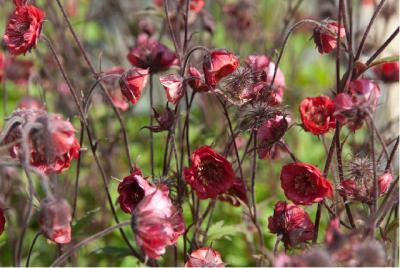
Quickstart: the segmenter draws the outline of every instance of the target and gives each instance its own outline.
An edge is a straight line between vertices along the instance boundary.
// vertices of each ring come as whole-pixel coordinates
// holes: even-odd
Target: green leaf
[[[239,232],[243,232],[242,231],[239,226],[235,225],[224,225],[224,221],[219,221],[212,225],[211,225],[208,232],[207,241],[210,242],[221,239],[226,239],[230,240],[232,236]]]
[[[75,235],[76,234],[80,231],[80,230],[89,225],[92,221],[95,214],[96,213],[100,211],[100,207],[99,207],[89,211],[82,217],[72,224],[72,229]]]

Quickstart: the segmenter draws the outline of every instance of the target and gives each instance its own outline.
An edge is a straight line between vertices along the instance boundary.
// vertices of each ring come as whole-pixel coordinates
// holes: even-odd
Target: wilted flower
[[[21,1],[14,1],[16,7],[14,11],[9,18],[7,23],[5,32],[4,36],[4,40],[11,54],[16,55],[24,54],[28,51],[35,47],[40,34],[45,15],[43,11],[32,5],[28,5],[25,3],[21,3]]]
[[[131,214],[136,207],[139,203],[146,195],[155,190],[155,187],[148,182],[146,178],[143,178],[140,169],[135,169],[130,175],[126,177],[119,183],[118,188],[119,198],[118,196],[118,201],[122,210],[126,213]]]
[[[257,134],[258,146],[257,150],[259,158],[263,159],[267,155],[269,150],[271,150],[273,145],[279,142],[284,135],[288,127],[288,121],[286,116],[276,115],[275,117],[268,120],[258,129]]]
[[[145,254],[150,258],[157,259],[165,253],[165,249],[167,246],[174,245],[178,239],[184,232],[185,228],[182,215],[177,211],[168,195],[169,193],[168,188],[164,185],[159,185],[158,188],[154,188],[152,192],[145,196],[143,200],[139,203],[133,213],[132,224],[138,246],[141,247]]]
[[[318,97],[310,98],[305,98],[300,104],[300,109],[299,107],[302,122],[305,130],[310,132],[316,135],[320,135],[328,132],[330,129],[335,127],[336,123],[333,113],[335,108],[335,104],[329,97],[323,96]]]
[[[190,74],[192,78],[189,78],[188,84],[191,86],[194,91],[199,92],[205,92],[211,90],[212,88],[205,83],[204,78],[198,70],[194,67],[190,67],[189,70],[189,74]]]
[[[194,191],[196,191],[197,195],[200,199],[214,198],[230,189],[233,185],[235,181],[235,174],[230,163],[222,156],[214,151],[210,146],[203,146],[192,153],[191,160],[191,167],[183,169],[186,182],[191,185]]]
[[[61,244],[68,244],[71,240],[71,210],[69,205],[64,199],[60,198],[46,198],[41,202],[40,207],[40,215],[39,220],[42,232],[48,239],[56,243]]]
[[[142,33],[137,37],[135,46],[131,48],[128,55],[128,59],[133,66],[144,69],[149,69],[149,73],[155,73],[167,70],[169,68],[175,63],[177,59],[175,53],[170,50],[165,46],[157,41],[152,39],[146,33]]]
[[[224,193],[218,196],[219,201],[224,201],[229,203],[234,206],[240,206],[241,202],[239,201],[241,201],[246,204],[248,203],[247,192],[247,191],[246,187],[244,183],[240,178],[236,178],[236,179],[232,187],[230,188]]]
[[[375,111],[380,94],[380,90],[377,84],[371,80],[365,79],[360,79],[350,82],[349,87],[349,93],[340,93],[336,96],[335,101],[335,108],[334,115],[339,122],[346,125],[353,131],[354,131],[362,127],[363,121],[368,115],[368,113],[371,113]]]
[[[337,47],[337,35],[341,38],[345,37],[345,30],[342,24],[339,30],[339,24],[338,23],[334,21],[323,21],[320,26],[315,27],[313,31],[313,38],[316,45],[318,49],[319,53],[323,54],[325,53],[329,53],[334,49]]]
[[[185,267],[225,267],[225,265],[221,258],[221,256],[219,252],[211,248],[207,247],[203,247],[196,250],[191,253],[188,260],[185,264]]]
[[[170,130],[174,123],[176,118],[174,111],[173,111],[167,106],[165,110],[164,109],[161,113],[157,112],[153,107],[154,117],[156,121],[157,121],[158,125],[149,126],[145,126],[144,128],[148,128],[150,131],[155,132],[167,131]]]
[[[287,164],[282,168],[280,179],[281,179],[281,185],[287,198],[297,204],[308,205],[322,201],[326,197],[332,197],[333,194],[331,182],[322,175],[320,170],[311,164],[294,162]]]
[[[209,53],[205,55],[203,63],[203,69],[206,83],[211,87],[215,87],[220,80],[224,77],[232,73],[236,70],[239,65],[239,61],[235,55],[228,51],[223,49],[214,50]]]
[[[80,146],[78,141],[75,137],[75,130],[71,123],[65,120],[59,114],[47,114],[44,110],[32,109],[17,109],[10,117],[5,127],[4,137],[2,144],[13,144],[10,148],[10,156],[14,158],[24,159],[25,153],[22,144],[26,142],[29,146],[27,154],[29,157],[30,164],[40,169],[47,174],[55,172],[58,173],[69,167],[73,158],[78,158],[79,154]],[[28,131],[28,141],[21,140],[24,136],[23,134]]]
[[[0,236],[4,231],[6,220],[4,216],[4,212],[2,208],[0,208]]]
[[[17,107],[21,109],[40,109],[44,110],[44,104],[40,102],[40,101],[33,97],[28,96],[24,96],[20,101]]]
[[[268,227],[271,233],[274,233],[281,236],[282,241],[283,241],[286,248],[295,246],[300,243],[305,242],[314,238],[314,225],[306,211],[302,208],[293,204],[289,204],[282,201],[278,201],[275,206],[274,214],[268,218]]]
[[[393,62],[389,62],[381,64],[373,68],[373,70],[377,77],[384,82],[398,82],[399,80],[399,61],[395,61]]]
[[[183,83],[184,79],[179,75],[175,74],[170,74],[166,75],[160,76],[160,82],[163,86],[165,90],[167,97],[168,101],[174,104],[177,104],[183,95],[184,94],[183,87]]]
[[[136,104],[139,100],[142,92],[146,85],[148,77],[148,69],[132,68],[122,75],[120,79],[120,86],[122,93],[132,104]]]

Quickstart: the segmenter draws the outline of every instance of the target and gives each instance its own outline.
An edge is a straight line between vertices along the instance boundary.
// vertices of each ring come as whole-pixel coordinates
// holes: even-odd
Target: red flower
[[[206,83],[212,87],[215,87],[219,81],[219,80],[235,71],[239,65],[239,62],[236,56],[230,52],[226,50],[221,49],[219,50],[214,50],[205,56],[203,63],[203,69]]]
[[[27,5],[24,3],[20,3],[20,1],[17,1],[15,10],[11,15],[8,20],[4,36],[4,40],[11,54],[16,55],[24,54],[28,51],[35,47],[41,31],[42,25],[44,21],[45,13],[41,10],[31,5]]]
[[[6,128],[8,132],[4,133],[5,137],[3,144],[15,143],[10,149],[10,157],[17,158],[23,157],[24,149],[20,140],[24,131],[29,131],[28,141],[31,165],[35,166],[47,174],[52,173],[59,173],[70,166],[72,158],[78,158],[79,154],[80,146],[78,141],[75,137],[75,129],[69,121],[65,121],[59,114],[47,114],[44,110],[32,109],[23,109],[21,110],[16,110],[11,116]]]
[[[265,89],[268,88],[272,80],[275,70],[275,63],[270,60],[267,56],[263,55],[250,55],[246,58],[245,62],[252,70],[252,71],[261,75],[261,79],[263,83],[264,88],[261,92],[265,97],[268,103],[275,105],[280,104],[283,100],[284,90],[286,86],[285,82],[285,78],[283,73],[278,66],[278,68],[276,72],[275,79],[272,87],[272,91],[266,91]],[[260,87],[257,85],[257,89]]]
[[[378,181],[380,194],[383,194],[387,192],[391,183],[393,179],[393,175],[389,172],[385,172],[383,175],[379,176]]]
[[[336,124],[333,114],[335,106],[334,102],[328,97],[324,96],[320,96],[318,97],[310,98],[305,98],[300,104],[300,109],[299,107],[302,122],[305,130],[310,132],[316,135],[320,135],[328,132],[330,128],[334,128]]]
[[[146,85],[148,77],[148,69],[132,68],[127,72],[122,75],[120,79],[120,86],[122,93],[132,104],[136,104],[139,100],[142,92]]]
[[[335,101],[335,108],[334,115],[339,122],[346,125],[353,131],[354,131],[362,127],[364,119],[368,116],[368,113],[373,113],[376,109],[376,108],[380,94],[380,90],[376,83],[370,80],[366,79],[360,79],[350,82],[348,93],[341,93],[336,96]]]
[[[183,88],[183,83],[184,79],[179,75],[175,74],[170,74],[166,75],[160,76],[160,82],[163,86],[165,90],[167,97],[168,101],[174,104],[178,103],[184,93]]]
[[[203,146],[192,153],[191,160],[191,167],[183,169],[186,182],[196,191],[197,195],[200,199],[214,198],[231,188],[235,181],[235,174],[230,163],[222,156],[214,151],[210,146]]]
[[[288,120],[286,116],[278,115],[274,115],[276,116],[264,122],[258,130],[257,133],[257,139],[259,142],[259,149],[264,149],[269,148],[275,143],[281,140],[281,139],[284,135],[288,127],[289,120]]]
[[[190,85],[194,91],[199,92],[206,92],[210,90],[212,88],[205,83],[204,78],[198,70],[194,67],[190,67],[189,70],[189,74],[194,78],[191,78],[188,82],[189,86]]]
[[[191,0],[189,5],[189,9],[194,12],[197,13],[201,11],[204,7],[205,5],[205,1],[203,0]],[[164,0],[154,0],[154,4],[159,7],[163,7],[164,3]]]
[[[106,76],[106,77],[102,79],[103,82],[106,87],[109,94],[115,107],[116,107],[122,110],[122,111],[126,111],[129,107],[129,103],[123,95],[118,82],[124,71],[123,67],[117,66],[114,67],[104,72]]]
[[[221,256],[219,252],[211,248],[207,247],[203,247],[196,250],[191,253],[188,260],[185,264],[185,267],[225,267],[225,265],[221,258]]]
[[[338,34],[341,38],[345,37],[345,30],[343,26],[340,27],[340,31],[337,23],[333,21],[329,22],[330,21],[324,21],[326,22],[322,22],[320,26],[314,28],[313,34],[313,38],[316,45],[318,49],[319,53],[323,54],[324,53],[329,53],[334,49],[337,47],[337,38]]]
[[[165,253],[165,248],[170,245],[174,245],[178,239],[184,232],[185,228],[182,215],[177,211],[168,195],[169,193],[168,189],[165,185],[161,185],[157,188],[153,188],[151,192],[139,203],[133,213],[133,228],[138,246],[142,248],[147,257],[157,259]]]
[[[383,81],[386,82],[398,82],[399,80],[399,61],[394,61],[396,62],[389,62],[381,64],[373,68],[373,70],[378,78]]]
[[[43,200],[40,205],[40,214],[39,221],[43,234],[50,240],[56,243],[61,244],[68,244],[71,240],[71,210],[69,204],[65,200],[60,198],[56,199],[52,198]]]
[[[246,191],[246,187],[244,183],[240,178],[236,178],[234,183],[232,187],[230,188],[224,193],[218,196],[219,201],[224,201],[229,203],[234,206],[238,207],[242,203],[239,201],[241,201],[246,204],[248,203],[247,193]]]
[[[300,163],[296,162],[285,165],[282,169],[280,178],[281,180],[281,185],[287,198],[297,204],[308,205],[322,201],[326,197],[332,197],[333,194],[332,189],[332,185],[330,181],[323,177],[319,169],[312,165],[305,163]]]
[[[139,203],[149,192],[153,192],[155,187],[148,182],[145,177],[143,178],[140,170],[136,169],[132,174],[126,177],[119,183],[118,188],[119,198],[118,196],[118,201],[122,210],[126,213],[131,214],[136,207]]]
[[[0,208],[0,235],[4,232],[6,220],[4,216],[4,212],[2,208]]]
[[[302,208],[293,204],[289,204],[282,201],[278,201],[275,206],[274,214],[268,218],[268,228],[270,232],[281,236],[282,241],[283,241],[286,248],[295,246],[300,243],[305,242],[308,240],[312,240],[314,236],[314,225],[306,211]]]
[[[165,46],[157,41],[152,39],[145,33],[140,33],[137,39],[135,46],[131,48],[128,55],[128,59],[132,65],[144,69],[149,69],[149,73],[155,73],[167,70],[169,68],[174,64],[175,64],[177,59],[175,53],[170,50]]]

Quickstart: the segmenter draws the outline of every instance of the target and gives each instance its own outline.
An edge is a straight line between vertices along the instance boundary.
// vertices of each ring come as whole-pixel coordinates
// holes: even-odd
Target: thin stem
[[[397,27],[397,28],[389,37],[378,49],[367,61],[366,64],[368,67],[380,54],[391,42],[397,35],[399,33],[399,29],[400,27]]]
[[[34,246],[37,240],[42,233],[41,232],[37,232],[36,235],[35,235],[29,250],[26,262],[26,267],[29,267],[31,255],[33,251]]]
[[[112,232],[117,229],[120,229],[131,224],[131,220],[128,220],[107,228],[85,239],[71,247],[64,253],[55,260],[50,266],[55,267],[61,266],[75,251],[84,246],[99,238],[104,236]]]
[[[75,180],[74,194],[73,205],[72,214],[72,218],[73,220],[76,212],[77,203],[79,188],[79,179],[80,171],[82,156],[82,152],[80,149],[79,154],[77,161],[76,173]],[[80,142],[80,148],[82,148],[84,135],[84,126],[82,122],[81,124],[80,139],[79,144]]]
[[[397,137],[396,142],[389,157],[387,164],[385,168],[385,171],[388,171],[390,168],[391,163],[393,160],[396,152],[399,145],[399,137]]]
[[[154,118],[153,113],[153,74],[150,74],[149,88],[149,92],[150,110],[150,127],[151,125],[152,127]],[[150,131],[150,158],[151,174],[154,179],[154,140],[153,133],[154,132]]]
[[[374,136],[375,131],[372,125],[372,118],[369,118],[370,139],[370,147],[371,157],[373,168],[373,179],[374,183],[373,190],[373,212],[375,212],[377,208],[377,201],[379,194],[379,189],[376,171],[377,167],[376,166],[375,147]]]

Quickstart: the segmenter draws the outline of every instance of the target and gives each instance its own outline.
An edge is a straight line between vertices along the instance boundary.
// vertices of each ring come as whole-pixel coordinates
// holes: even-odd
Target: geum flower
[[[311,164],[295,162],[287,164],[282,168],[280,179],[281,179],[281,185],[287,198],[295,203],[295,204],[308,205],[322,201],[326,197],[332,197],[333,194],[331,182],[322,175],[320,170]]]
[[[109,94],[114,105],[114,106],[123,111],[126,111],[129,107],[129,103],[125,97],[122,93],[122,92],[119,85],[119,80],[123,73],[125,72],[123,67],[117,66],[116,66],[104,71],[104,76],[102,80],[104,85],[106,86],[107,91]]]
[[[176,64],[177,60],[175,53],[170,50],[165,46],[157,41],[151,38],[148,34],[144,33],[140,33],[136,40],[135,46],[131,48],[128,54],[128,59],[133,66],[144,69],[149,69],[149,73],[154,74],[169,69],[172,65]]]
[[[157,259],[165,253],[165,249],[167,246],[174,245],[178,239],[184,232],[185,228],[182,215],[175,207],[169,197],[169,191],[166,185],[160,184],[159,186],[151,189],[152,191],[143,198],[139,203],[133,212],[132,221],[132,225],[138,246],[142,249],[147,257]]]
[[[293,204],[289,204],[283,201],[278,201],[275,205],[274,214],[268,218],[268,228],[272,234],[274,233],[281,237],[282,242],[283,241],[286,248],[290,247],[294,247],[300,243],[305,242],[314,238],[314,225],[306,211],[302,208]]]
[[[315,27],[313,31],[313,38],[316,45],[318,49],[319,53],[323,54],[325,53],[329,53],[337,47],[337,42],[338,34],[340,39],[345,38],[345,30],[342,24],[339,30],[338,22],[326,20],[328,21],[322,21],[320,26]]]
[[[40,212],[39,221],[43,234],[50,240],[56,243],[61,244],[68,244],[71,240],[71,210],[69,205],[64,199],[60,198],[46,198],[41,202],[40,207]]]
[[[225,265],[221,258],[221,256],[219,252],[211,248],[207,247],[203,247],[196,250],[191,253],[189,257],[187,262],[185,263],[185,267],[225,267]]]
[[[377,105],[380,94],[380,90],[377,84],[371,80],[365,79],[358,79],[350,82],[347,93],[340,93],[336,96],[335,101],[335,107],[334,116],[341,124],[345,124],[350,130],[355,131],[360,128],[361,128],[365,119],[376,110]]]
[[[4,36],[4,40],[7,47],[11,54],[16,55],[24,54],[29,51],[36,46],[37,41],[40,35],[42,25],[44,21],[45,13],[38,8],[32,5],[28,5],[23,1],[14,1],[15,5],[16,5],[15,9],[9,18],[7,23],[5,32]]]
[[[234,185],[236,177],[231,165],[224,157],[217,153],[209,146],[203,146],[192,153],[191,160],[191,166],[187,168],[184,168],[184,174],[186,182],[190,185],[200,199],[215,198],[219,195],[224,193]]]
[[[198,69],[194,67],[190,67],[189,69],[189,73],[191,77],[188,79],[188,83],[194,91],[199,92],[206,92],[212,89],[212,87],[211,87],[205,83],[204,78],[203,74],[202,76]]]
[[[167,96],[168,101],[174,104],[177,104],[183,95],[184,94],[183,87],[184,78],[177,74],[170,74],[166,75],[160,76],[160,82],[163,86]]]
[[[253,98],[260,93],[262,99],[271,105],[277,105],[283,102],[284,90],[286,86],[285,79],[283,72],[277,67],[275,78],[270,90],[270,84],[273,78],[276,66],[267,56],[263,55],[250,55],[246,58],[245,62],[248,67],[261,78],[261,83],[255,83],[252,94],[247,97]]]
[[[389,62],[378,65],[373,68],[373,70],[378,79],[384,82],[390,83],[391,82],[398,82],[399,80],[399,61],[395,61],[393,62]]]
[[[121,91],[125,98],[129,100],[133,105],[139,101],[142,92],[146,85],[148,78],[148,69],[133,68],[122,74],[122,75],[119,81]]]
[[[33,166],[41,170],[46,174],[53,173],[59,173],[69,167],[73,158],[78,158],[80,147],[79,143],[75,136],[75,130],[71,123],[65,120],[59,114],[51,114],[39,109],[18,109],[10,116],[1,136],[2,137],[1,144],[6,145],[10,145],[9,153],[12,158],[25,159],[25,152],[29,158],[29,163]],[[29,148],[26,153],[22,142],[26,142]],[[29,141],[20,141],[26,136]]]
[[[240,206],[241,202],[245,203],[243,204],[248,204],[247,191],[247,189],[245,183],[240,178],[236,178],[234,184],[225,192],[219,195],[218,198],[221,201],[227,202],[236,207]]]
[[[318,96],[320,97],[306,98],[301,102],[299,108],[302,122],[305,130],[315,135],[319,135],[327,133],[330,129],[335,127],[336,123],[333,113],[335,108],[335,104],[329,97],[325,96]]]
[[[219,49],[217,50],[213,50],[209,53],[204,56],[203,63],[203,70],[206,84],[213,88],[217,85],[220,80],[235,71],[239,65],[239,61],[235,55],[228,51],[223,49]]]

